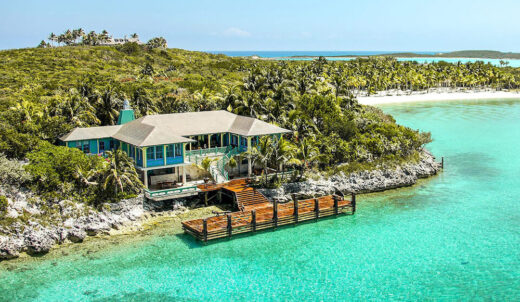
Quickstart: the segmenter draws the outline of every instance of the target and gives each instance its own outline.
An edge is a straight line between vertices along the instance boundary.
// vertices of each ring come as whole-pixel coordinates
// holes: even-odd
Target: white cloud
[[[250,37],[251,35],[252,34],[248,32],[239,28],[233,27],[231,27],[227,29],[222,33],[224,36],[239,37]]]

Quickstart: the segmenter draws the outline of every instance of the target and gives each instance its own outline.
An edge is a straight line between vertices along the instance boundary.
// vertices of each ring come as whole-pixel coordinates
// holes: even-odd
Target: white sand
[[[494,91],[485,91],[477,92],[470,91],[466,92],[442,92],[420,93],[416,93],[409,95],[380,95],[365,97],[367,96],[359,97],[357,98],[360,104],[369,105],[414,102],[437,101],[462,100],[494,99],[520,99],[520,93],[516,92]]]

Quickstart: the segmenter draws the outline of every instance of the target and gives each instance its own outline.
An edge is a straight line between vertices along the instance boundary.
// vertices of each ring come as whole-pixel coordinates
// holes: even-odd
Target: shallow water
[[[465,300],[518,300],[520,296],[520,157],[520,101],[497,101],[459,102],[450,102],[380,106],[386,111],[394,115],[399,123],[431,132],[434,140],[428,147],[438,156],[445,156],[445,172],[413,187],[360,197],[357,214],[278,230],[203,246],[184,236],[151,236],[149,240],[114,247],[98,252],[78,254],[14,265],[11,271],[0,271],[0,300],[73,301],[108,301],[249,300],[258,301],[281,300]]]

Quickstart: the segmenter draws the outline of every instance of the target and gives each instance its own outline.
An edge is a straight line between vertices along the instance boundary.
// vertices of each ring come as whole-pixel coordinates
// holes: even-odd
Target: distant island
[[[358,56],[360,55],[342,55],[328,56],[331,57],[337,58],[358,57],[380,57],[411,58],[466,58],[489,59],[520,59],[520,53],[504,52],[488,50],[464,50],[460,51],[455,51],[443,53],[428,54],[411,52],[393,53],[370,55]],[[289,58],[314,58],[317,56],[292,56]]]

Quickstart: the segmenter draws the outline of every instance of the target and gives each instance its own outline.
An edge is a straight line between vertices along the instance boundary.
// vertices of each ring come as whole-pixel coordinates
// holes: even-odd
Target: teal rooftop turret
[[[129,103],[128,100],[125,100],[123,105],[123,109],[120,112],[118,119],[117,125],[121,125],[129,122],[134,120],[135,119],[134,110],[131,108]]]

